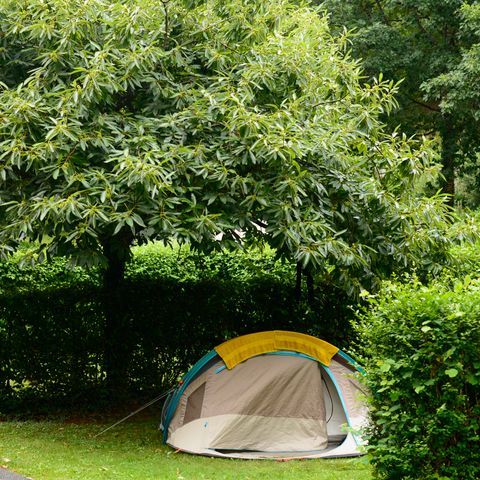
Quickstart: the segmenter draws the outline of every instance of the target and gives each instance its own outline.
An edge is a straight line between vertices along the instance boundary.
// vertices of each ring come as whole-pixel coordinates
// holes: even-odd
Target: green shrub
[[[188,246],[176,247],[165,246],[160,243],[152,243],[133,248],[133,260],[127,265],[126,276],[131,279],[166,279],[180,282],[213,279],[232,280],[241,282],[262,278],[292,284],[295,280],[295,265],[291,262],[279,260],[273,250],[266,248],[262,250],[256,249],[229,251],[215,251],[207,254],[191,250]]]
[[[460,278],[469,275],[472,277],[480,277],[480,243],[472,243],[466,242],[451,248],[451,254],[456,261],[451,266],[445,267],[446,273],[445,280],[448,282],[453,280],[451,279]]]
[[[9,261],[0,262],[0,295],[11,294],[16,294],[22,292],[29,292],[48,289],[68,287],[72,285],[99,285],[99,278],[98,270],[86,270],[78,267],[74,268],[69,267],[68,262],[62,258],[55,259],[48,263],[38,264],[36,266],[26,265],[21,267],[15,257]]]
[[[404,285],[389,283],[377,297],[371,300],[369,309],[357,326],[358,341],[365,353],[364,361],[367,371],[366,381],[372,393],[370,410],[371,424],[367,432],[369,452],[378,478],[389,479],[433,479],[472,480],[480,478],[480,281],[471,282],[468,278],[463,282],[456,282],[451,288],[440,282],[425,287],[415,280]]]
[[[127,386],[132,394],[152,395],[171,386],[188,367],[214,346],[228,338],[261,330],[288,329],[313,334],[344,346],[350,341],[348,301],[344,294],[330,285],[318,286],[316,299],[309,303],[295,298],[295,265],[277,260],[273,252],[248,251],[244,252],[201,254],[189,250],[152,245],[135,249],[134,256],[127,269],[126,280],[121,293],[125,307],[122,311],[125,339]],[[21,269],[14,263],[0,263],[0,412],[20,410],[19,400],[35,411],[39,411],[41,398],[50,406],[87,404],[99,396],[107,401],[110,394],[106,390],[104,370],[105,328],[104,304],[98,271],[69,270],[66,262],[59,259],[52,263]]]

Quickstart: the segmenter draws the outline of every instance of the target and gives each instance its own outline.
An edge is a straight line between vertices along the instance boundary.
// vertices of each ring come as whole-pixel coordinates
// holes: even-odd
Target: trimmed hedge
[[[367,432],[369,451],[378,479],[431,479],[472,480],[480,478],[480,280],[473,282],[468,278],[463,282],[456,281],[451,288],[438,282],[426,287],[415,281],[404,285],[389,283],[377,297],[371,300],[369,309],[356,328],[359,344],[365,353],[366,382],[372,393],[370,408],[371,424]]]
[[[218,343],[238,335],[269,329],[289,329],[317,335],[345,347],[349,341],[351,331],[347,320],[350,312],[345,294],[330,286],[318,286],[314,303],[297,302],[294,296],[295,266],[276,259],[272,252],[263,253],[256,251],[203,255],[184,249],[171,249],[155,245],[137,249],[128,268],[122,294],[125,307],[122,320],[127,330],[126,344],[121,347],[126,353],[127,389],[132,394],[149,396],[169,388],[188,367]],[[102,368],[105,343],[104,333],[105,325],[104,306],[98,271],[68,270],[65,262],[56,259],[53,264],[20,269],[13,263],[0,266],[0,412],[18,411],[20,400],[35,412],[41,409],[42,401],[50,406],[72,406],[111,400]]]

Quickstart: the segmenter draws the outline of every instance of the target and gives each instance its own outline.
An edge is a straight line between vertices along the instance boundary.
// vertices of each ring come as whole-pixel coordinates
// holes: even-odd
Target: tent
[[[224,342],[199,360],[186,375],[164,405],[161,427],[165,442],[174,448],[191,453],[222,457],[261,458],[305,458],[353,456],[360,454],[361,439],[355,431],[365,422],[367,411],[361,399],[362,387],[354,374],[360,369],[353,359],[333,345],[309,335],[285,331],[270,331],[246,335]]]

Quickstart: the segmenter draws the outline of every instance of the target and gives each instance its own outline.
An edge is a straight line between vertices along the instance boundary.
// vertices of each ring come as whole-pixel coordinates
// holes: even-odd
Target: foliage
[[[274,250],[266,248],[261,249],[251,248],[245,250],[202,252],[190,248],[186,245],[182,246],[177,245],[169,246],[156,242],[132,248],[133,257],[126,267],[126,278],[130,280],[153,281],[163,280],[181,283],[215,279],[249,282],[252,278],[278,281],[289,285],[295,283],[295,265],[284,259],[279,259]],[[74,267],[65,258],[57,257],[45,263],[25,263],[25,259],[30,253],[18,252],[7,261],[0,262],[0,294],[50,290],[70,287],[73,283],[77,286],[99,286],[101,282],[100,270]],[[31,249],[26,245],[23,250]]]
[[[478,7],[476,0],[422,0],[413,2],[409,0],[326,0],[325,5],[332,14],[332,21],[342,27],[355,28],[356,34],[353,39],[354,55],[362,58],[368,74],[376,76],[381,72],[388,78],[403,80],[399,92],[400,109],[389,119],[394,128],[399,124],[408,132],[422,132],[428,135],[438,132],[441,138],[441,154],[444,174],[446,178],[444,188],[449,193],[454,193],[454,176],[460,171],[471,170],[472,162],[479,147],[478,126],[478,94],[475,53],[478,49],[478,28],[475,36],[473,18]],[[473,64],[470,73],[464,75]]]
[[[38,242],[39,259],[68,252],[77,264],[125,262],[131,242],[152,239],[176,240],[204,247],[230,246],[261,239],[305,266],[329,272],[330,278],[351,294],[399,267],[423,264],[431,251],[442,247],[443,198],[419,198],[415,185],[437,175],[429,147],[398,134],[386,134],[378,116],[394,108],[394,84],[380,80],[364,86],[361,66],[345,53],[346,39],[331,37],[326,18],[302,2],[223,0],[208,1],[102,0],[0,0],[0,118],[0,216],[3,220],[0,242],[4,249],[25,238]]]
[[[281,282],[287,285],[292,285],[295,280],[295,267],[292,262],[284,259],[279,259],[275,251],[267,248],[260,249],[254,248],[230,251],[216,251],[205,253],[194,250],[186,246],[166,246],[160,243],[152,243],[133,248],[133,261],[127,265],[126,274],[127,279],[157,280],[159,279],[177,281],[181,283],[191,281],[196,282],[211,279],[219,279],[228,281],[247,282],[253,279],[261,280],[262,279]]]
[[[370,411],[371,424],[367,431],[369,453],[378,478],[391,479],[477,479],[480,475],[480,325],[478,321],[480,311],[480,281],[467,278],[463,281],[456,281],[451,288],[442,283],[434,283],[430,286],[423,286],[414,279],[409,283],[402,284],[388,283],[380,295],[370,301],[370,308],[357,328],[358,341],[365,353],[366,381],[371,390]]]
[[[0,262],[0,295],[4,295],[10,293],[29,292],[37,290],[58,289],[68,287],[73,284],[80,286],[91,286],[99,284],[98,270],[86,270],[80,267],[71,268],[68,263],[64,258],[56,258],[46,263],[34,265],[23,265],[19,262],[18,257],[14,256],[10,261],[6,261]]]
[[[480,245],[478,242],[472,243],[468,242],[456,246],[452,248],[451,253],[455,260],[454,264],[445,267],[444,272],[438,276],[438,280],[446,285],[451,286],[459,279],[461,280],[468,276],[475,278],[480,278]]]
[[[480,245],[479,241],[480,237],[480,212],[464,211],[459,210],[455,222],[452,222],[448,230],[448,236],[452,239],[453,243],[449,250],[449,255],[450,261],[445,263],[435,276],[429,275],[417,269],[416,275],[425,284],[433,280],[442,283],[447,287],[451,289],[456,281],[463,281],[464,277],[480,278]]]
[[[469,128],[463,132],[461,145],[462,151],[467,150],[469,145],[474,145],[477,155],[471,157],[469,161],[465,163],[465,170],[474,177],[469,186],[477,192],[480,184],[480,170],[478,153],[479,149],[480,139],[478,132],[478,123],[480,119],[480,89],[478,85],[478,79],[480,75],[480,6],[477,1],[470,5],[469,2],[463,2],[461,9],[457,13],[461,21],[459,36],[470,39],[469,43],[463,45],[460,60],[446,72],[430,82],[426,87],[429,95],[438,101],[443,112],[449,115],[454,115],[460,112],[463,116],[463,122],[469,124]]]
[[[469,161],[466,161],[464,165],[465,170],[459,178],[457,178],[455,186],[456,190],[455,196],[456,204],[461,208],[477,209],[480,204],[480,191],[478,188],[477,178],[479,177],[477,169],[477,163],[480,157],[478,155]]]
[[[92,437],[108,425],[82,421],[56,422],[0,422],[0,462],[26,475],[45,480],[56,480],[60,479],[81,480],[88,478],[92,480],[183,480],[203,480],[207,479],[236,480],[258,479],[305,480],[313,478],[320,480],[371,480],[370,466],[361,459],[322,460],[281,462],[269,461],[250,461],[203,457],[179,453],[161,444],[161,434],[157,428],[158,420],[130,420],[98,438]],[[150,408],[151,414],[159,410]]]
[[[327,285],[317,290],[312,303],[307,303],[306,298],[297,299],[294,293],[295,265],[276,259],[274,252],[247,251],[228,254],[201,254],[184,247],[174,249],[155,244],[134,249],[134,256],[127,268],[127,278],[120,291],[125,309],[122,316],[126,339],[122,347],[127,354],[122,360],[125,368],[126,390],[132,395],[143,397],[153,395],[175,384],[179,375],[214,346],[237,335],[264,330],[281,329],[296,330],[318,335],[335,343],[346,345],[350,339],[348,299],[342,291]],[[4,285],[0,299],[0,412],[30,410],[36,412],[84,406],[104,405],[112,401],[106,382],[103,358],[105,350],[104,326],[106,319],[103,290],[99,284],[99,272],[76,270],[69,273],[67,262],[57,259],[48,271],[49,264],[21,269],[13,262],[3,264],[0,270],[0,284]]]

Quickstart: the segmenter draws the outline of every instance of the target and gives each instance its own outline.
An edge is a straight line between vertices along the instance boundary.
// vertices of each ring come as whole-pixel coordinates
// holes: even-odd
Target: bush
[[[100,279],[97,268],[91,271],[80,268],[70,268],[67,261],[62,258],[57,258],[48,263],[41,264],[20,266],[15,257],[9,261],[0,262],[0,296],[11,294],[16,294],[42,290],[69,287],[73,285],[81,286],[86,286],[99,285]]]
[[[365,354],[364,362],[367,370],[366,382],[372,393],[370,409],[371,424],[367,431],[368,447],[377,476],[384,479],[438,479],[473,480],[480,477],[480,282],[467,279],[463,282],[457,281],[452,288],[440,283],[424,286],[415,280],[405,285],[389,283],[377,297],[371,300],[369,309],[357,326],[358,340]]]
[[[348,307],[346,296],[332,286],[318,287],[316,299],[310,303],[295,298],[295,265],[277,260],[273,252],[250,251],[246,252],[202,254],[183,249],[151,245],[135,249],[133,259],[128,266],[122,296],[126,307],[122,313],[122,323],[126,329],[124,350],[128,389],[131,394],[149,396],[169,388],[188,367],[218,343],[238,335],[269,329],[288,329],[314,334],[343,346],[349,342]],[[105,326],[104,304],[98,271],[69,270],[65,261],[56,260],[51,264],[21,269],[14,263],[0,264],[0,282],[4,287],[0,292],[0,411],[20,410],[20,401],[30,409],[39,411],[42,398],[46,406],[72,406],[96,402],[100,394],[103,402],[109,401],[104,372]]]

